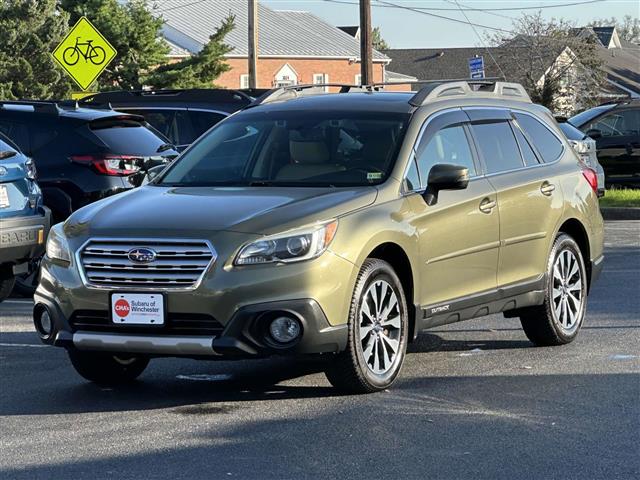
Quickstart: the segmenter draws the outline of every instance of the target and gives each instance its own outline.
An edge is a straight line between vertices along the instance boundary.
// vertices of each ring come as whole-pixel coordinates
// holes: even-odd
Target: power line
[[[457,2],[457,0],[443,0],[448,3],[457,5],[465,8],[459,8],[459,11],[465,14],[466,11],[475,11],[502,18],[507,19],[513,21],[517,18],[497,13],[491,10],[481,9],[472,9],[467,5]]]
[[[380,3],[389,7],[401,9],[406,10],[441,19],[453,22],[467,25],[467,24],[486,29],[512,34],[514,34],[513,31],[496,27],[475,23],[441,15],[410,7],[389,2],[382,0],[376,0]],[[327,1],[335,2],[339,0],[324,0]]]
[[[492,8],[474,8],[470,7],[463,9],[466,11],[486,12],[497,11],[510,11],[533,10],[543,10],[553,8],[557,8],[581,5],[597,3],[600,3],[606,0],[586,0],[574,2],[559,4],[532,6],[514,7]],[[414,7],[400,6],[404,8],[412,8],[416,10],[433,11],[459,11],[459,8],[433,7]],[[333,3],[351,5],[358,5],[358,2],[346,0],[321,0],[323,1]],[[385,8],[398,8],[396,7],[377,5],[373,5],[375,6]]]

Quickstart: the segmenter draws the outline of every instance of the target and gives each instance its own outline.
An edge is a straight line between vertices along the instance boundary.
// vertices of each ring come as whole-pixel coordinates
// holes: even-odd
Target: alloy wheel
[[[377,280],[370,285],[363,297],[359,317],[359,327],[358,332],[362,356],[369,370],[377,375],[383,375],[392,369],[398,357],[402,332],[401,313],[397,295],[392,286],[386,280]]]
[[[579,262],[575,255],[571,250],[565,249],[560,252],[555,261],[553,269],[552,301],[553,313],[556,323],[566,332],[571,332],[576,328],[582,317],[584,297],[582,273]]]

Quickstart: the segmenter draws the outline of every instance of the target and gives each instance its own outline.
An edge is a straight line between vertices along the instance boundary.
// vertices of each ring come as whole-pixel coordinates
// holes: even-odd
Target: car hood
[[[230,188],[145,186],[92,204],[79,210],[70,217],[65,226],[65,231],[71,235],[80,233],[95,236],[157,236],[160,231],[172,235],[186,236],[221,230],[258,234],[268,234],[337,217],[374,203],[378,190],[373,187],[345,188],[290,188],[256,187]]]

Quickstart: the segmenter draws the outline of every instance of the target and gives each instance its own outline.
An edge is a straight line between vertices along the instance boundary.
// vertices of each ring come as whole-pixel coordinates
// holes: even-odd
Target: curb
[[[640,220],[640,208],[636,207],[606,207],[600,209],[604,220]]]

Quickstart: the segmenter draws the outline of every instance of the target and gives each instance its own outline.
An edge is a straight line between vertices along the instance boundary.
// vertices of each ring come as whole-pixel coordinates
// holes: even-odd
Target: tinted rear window
[[[529,115],[514,113],[518,123],[529,137],[540,154],[544,162],[549,163],[553,162],[559,158],[563,150],[563,143],[545,126],[541,122]]]
[[[18,148],[8,139],[4,137],[0,133],[0,152],[11,151],[18,151]]]
[[[157,154],[160,146],[167,143],[150,130],[139,123],[135,125],[127,126],[119,126],[103,128],[92,128],[93,133],[103,142],[108,146],[112,153],[133,155],[150,156]]]
[[[494,173],[516,169],[524,166],[512,129],[508,122],[504,121],[502,122],[488,123],[477,123],[472,125],[475,137],[487,167],[487,173]]]
[[[568,123],[561,123],[558,125],[568,139],[577,141],[585,139],[586,135],[582,132],[572,125]]]

